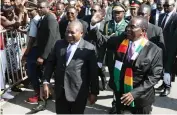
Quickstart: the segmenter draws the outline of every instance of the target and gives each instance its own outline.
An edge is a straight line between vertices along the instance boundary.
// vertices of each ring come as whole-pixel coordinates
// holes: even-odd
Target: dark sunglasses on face
[[[164,4],[163,7],[169,7],[174,5],[172,4],[173,5],[166,4]]]
[[[140,16],[144,16],[148,13],[139,12],[138,11],[138,15]]]
[[[67,12],[67,15],[72,14],[70,15],[74,15],[74,13],[72,12]]]
[[[46,7],[39,6],[36,8],[41,9]]]
[[[97,12],[97,10],[93,9],[89,10],[92,12]]]

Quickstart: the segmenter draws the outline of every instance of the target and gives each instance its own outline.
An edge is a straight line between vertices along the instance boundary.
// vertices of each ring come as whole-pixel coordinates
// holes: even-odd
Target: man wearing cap
[[[131,0],[130,3],[130,10],[131,16],[127,17],[126,20],[131,20],[132,17],[137,16],[137,13],[139,8],[141,4],[139,1],[135,0]]]

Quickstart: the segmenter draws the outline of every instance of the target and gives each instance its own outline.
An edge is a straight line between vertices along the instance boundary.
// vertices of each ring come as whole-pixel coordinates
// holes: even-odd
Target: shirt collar
[[[116,24],[120,25],[123,21],[125,19],[123,19],[118,23],[114,20],[115,25],[118,25]]]
[[[164,13],[164,9],[161,11],[160,12],[157,8],[156,11],[156,13],[160,13],[158,12]]]
[[[73,45],[78,46],[82,38],[80,40],[72,44],[69,43],[69,45]]]
[[[32,19],[36,20],[40,19],[40,16],[38,14]]]
[[[142,38],[139,39],[135,41],[131,42],[132,43],[135,45],[135,49],[138,47],[141,42]]]

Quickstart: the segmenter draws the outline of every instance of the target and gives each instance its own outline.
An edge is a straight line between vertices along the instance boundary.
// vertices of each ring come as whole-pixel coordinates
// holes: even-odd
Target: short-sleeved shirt
[[[28,36],[31,37],[36,38],[37,34],[38,26],[37,28],[38,23],[41,18],[39,15],[36,15],[30,22]],[[35,40],[35,43],[32,45],[34,46],[38,45],[37,44]]]

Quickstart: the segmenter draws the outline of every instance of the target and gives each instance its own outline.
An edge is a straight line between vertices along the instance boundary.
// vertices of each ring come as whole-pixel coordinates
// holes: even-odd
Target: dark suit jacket
[[[47,59],[48,56],[55,44],[57,40],[61,39],[59,31],[59,26],[57,21],[52,14],[51,15],[50,13],[46,15],[40,23],[39,21],[39,25],[37,35],[37,42],[39,57],[42,57],[43,59]]]
[[[98,81],[97,70],[97,64],[96,57],[95,48],[93,45],[82,39],[81,40],[73,57],[67,67],[66,64],[66,53],[68,45],[69,44],[65,40],[61,40],[56,43],[53,51],[49,57],[46,64],[46,68],[44,74],[44,79],[45,79],[49,82],[53,72],[54,70],[55,85],[56,95],[56,99],[59,98],[64,87],[65,94],[67,100],[72,102],[79,98],[87,97],[89,92],[92,94],[98,95],[99,91]]]
[[[167,23],[165,27],[164,29],[163,27],[164,42],[165,42],[166,50],[166,56],[165,61],[166,59],[165,67],[165,71],[169,73],[170,73],[172,69],[172,65],[175,58],[176,49],[175,51],[174,46],[175,48],[176,44],[174,41],[176,40],[177,36],[176,31],[177,33],[177,13],[175,12],[174,11]],[[161,26],[162,21],[165,15],[165,12],[163,15],[162,13],[159,17],[159,26]]]
[[[147,43],[140,53],[138,57],[133,64],[133,89],[131,92],[135,100],[135,106],[138,108],[144,107],[148,105],[150,105],[154,102],[155,94],[154,90],[154,86],[159,80],[160,79],[163,72],[163,67],[162,54],[163,56],[162,50],[153,43],[149,41],[149,43]],[[113,58],[114,62],[119,58],[120,58],[117,53],[117,46],[119,46],[123,39],[123,36],[122,38],[112,37],[114,38],[110,38],[107,43],[107,47],[113,49],[111,50],[115,53]],[[115,87],[114,78],[111,77],[109,83],[111,88],[115,91],[116,91]],[[112,69],[114,69],[114,65],[113,63]],[[125,62],[127,60],[124,60],[124,64]],[[123,79],[123,75],[121,75],[122,77]]]
[[[63,39],[65,38],[66,27],[67,29],[68,23],[69,21],[65,19],[65,20],[60,21],[59,26],[60,24],[60,28],[59,31],[60,29],[61,39]],[[79,20],[83,25],[84,31],[84,35],[87,34],[88,24],[84,21],[80,19]]]
[[[149,22],[153,24],[155,24],[156,20],[156,9],[155,9],[151,11],[151,16]]]
[[[164,41],[163,32],[161,28],[157,26],[150,23],[148,25],[147,35],[148,39],[159,47],[163,50],[163,59],[165,63],[165,60],[166,50]]]

